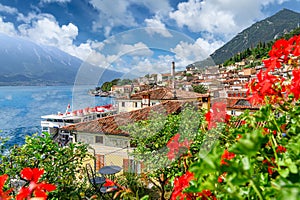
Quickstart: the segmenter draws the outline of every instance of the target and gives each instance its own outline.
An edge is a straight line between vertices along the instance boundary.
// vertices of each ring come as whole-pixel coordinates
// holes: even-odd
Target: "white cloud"
[[[70,0],[42,0],[39,2],[44,3],[68,3],[72,1]]]
[[[134,57],[131,61],[129,66],[126,62],[126,61],[121,58],[116,62],[115,69],[119,71],[125,72],[124,78],[125,77],[134,75],[136,77],[143,76],[146,74],[157,74],[169,72],[171,66],[171,62],[175,60],[174,56],[168,55],[162,55],[156,58],[148,57],[149,58],[141,57]]]
[[[115,1],[107,0],[101,0],[103,1],[95,0],[89,0],[90,4],[97,10],[99,11],[99,15],[98,20],[93,22],[93,30],[103,29],[106,37],[110,35],[112,28],[121,26],[126,27],[134,27],[138,26],[134,13],[130,10],[130,6],[135,5],[141,6],[146,8],[152,13],[156,15],[161,15],[166,16],[172,8],[169,4],[168,0],[126,0],[128,1],[120,0],[113,0]]]
[[[13,23],[9,22],[4,22],[1,16],[0,19],[0,32],[4,33],[10,36],[15,36],[17,34]]]
[[[144,43],[140,42],[137,43],[133,45],[123,44],[118,47],[118,55],[123,55],[140,56],[152,56],[153,54],[153,53]]]
[[[19,11],[15,8],[8,6],[2,5],[0,2],[0,12],[3,12],[11,14],[17,14],[18,12]]]
[[[154,17],[156,18],[149,19],[145,19],[146,27],[147,25],[146,32],[152,35],[156,33],[161,35],[165,37],[172,37],[171,33],[167,30],[165,24],[164,25],[158,17]]]
[[[175,48],[171,49],[171,51],[175,53],[175,57],[181,65],[186,66],[196,61],[200,61],[206,59],[210,54],[214,52],[214,50],[219,48],[220,47],[224,44],[222,41],[215,41],[206,40],[203,38],[198,38],[193,44],[184,42],[179,42],[181,43],[177,44]]]
[[[97,30],[99,28],[104,28],[106,32],[107,37],[108,36],[112,27],[119,26],[123,26],[128,27],[137,26],[137,24],[131,12],[127,9],[130,4],[130,2],[129,1],[117,0],[112,1],[110,0],[105,0],[101,1],[97,0],[90,0],[90,2],[93,6],[93,7],[99,11],[99,17],[97,21],[93,22],[93,29]]]
[[[201,32],[203,31],[223,36],[226,40],[230,38],[237,33],[250,25],[255,22],[255,20],[264,18],[265,16],[261,11],[264,6],[268,6],[270,4],[279,4],[284,2],[286,0],[266,0],[262,1],[258,0],[245,0],[241,1],[231,0],[190,0],[186,2],[179,3],[177,9],[169,13],[170,18],[176,22],[179,27],[183,27],[186,26],[190,31],[195,32]]]
[[[64,47],[72,45],[74,40],[78,34],[78,27],[71,23],[67,25],[58,26],[60,25],[52,18],[42,18],[40,19],[35,20],[37,21],[32,21],[32,24],[23,24],[18,27],[19,30],[22,36],[25,37],[29,38],[34,41],[41,44],[47,45],[56,46],[61,49],[64,49]]]

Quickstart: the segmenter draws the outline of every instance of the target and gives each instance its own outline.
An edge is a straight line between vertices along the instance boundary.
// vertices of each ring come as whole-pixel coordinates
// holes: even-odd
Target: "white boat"
[[[61,131],[61,128],[65,126],[74,124],[93,120],[111,115],[116,114],[117,110],[115,106],[111,104],[108,104],[108,105],[89,107],[82,109],[69,112],[70,106],[69,104],[65,113],[60,113],[41,116],[42,120],[41,122],[42,134],[46,132],[51,134],[53,137],[53,139],[64,140],[59,142],[61,142],[69,140],[73,138],[67,133]]]

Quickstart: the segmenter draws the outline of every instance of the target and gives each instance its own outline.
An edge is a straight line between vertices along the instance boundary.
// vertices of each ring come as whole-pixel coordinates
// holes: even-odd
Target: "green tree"
[[[203,119],[203,115],[192,107],[188,106],[183,108],[182,111],[179,115],[174,114],[167,116],[157,113],[152,113],[152,117],[147,121],[143,121],[126,126],[121,128],[130,133],[131,139],[131,143],[135,148],[132,153],[132,156],[138,161],[142,161],[144,168],[144,172],[149,180],[160,190],[160,199],[162,200],[167,199],[171,192],[170,181],[177,173],[181,173],[187,171],[187,163],[184,157],[180,157],[178,161],[179,154],[176,159],[170,160],[167,155],[169,151],[167,146],[171,138],[178,133],[180,134],[180,141],[182,142],[186,139],[190,141],[197,137],[203,137],[199,129],[201,123]],[[191,147],[196,153],[197,149],[196,147]],[[181,155],[185,154],[184,150]],[[195,143],[197,146],[199,143]]]
[[[207,87],[201,84],[197,85],[192,85],[193,89],[193,91],[198,93],[203,94],[207,93],[208,89]]]
[[[104,82],[101,87],[101,90],[105,92],[106,92],[110,91],[112,86],[113,86],[113,83],[111,82]]]
[[[43,137],[35,135],[31,137],[27,136],[24,145],[20,146],[16,146],[10,149],[10,153],[6,156],[2,157],[2,161],[0,164],[0,168],[3,173],[7,174],[11,177],[19,177],[21,170],[26,167],[35,168],[43,168],[45,172],[41,179],[49,183],[56,184],[57,189],[49,194],[49,199],[80,199],[80,193],[84,193],[87,188],[85,179],[83,175],[85,174],[83,165],[84,159],[90,158],[91,156],[88,151],[86,144],[76,143],[72,143],[65,147],[61,147],[54,141],[50,135],[47,134]]]

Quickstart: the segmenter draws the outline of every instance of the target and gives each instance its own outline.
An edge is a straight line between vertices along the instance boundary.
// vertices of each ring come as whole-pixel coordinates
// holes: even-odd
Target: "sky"
[[[42,45],[54,46],[84,61],[95,65],[120,71],[126,74],[135,73],[160,73],[170,69],[171,62],[175,61],[177,69],[183,69],[189,64],[206,58],[240,32],[257,21],[264,19],[285,8],[300,12],[300,0],[174,0],[0,0],[0,32],[13,37],[21,37]]]

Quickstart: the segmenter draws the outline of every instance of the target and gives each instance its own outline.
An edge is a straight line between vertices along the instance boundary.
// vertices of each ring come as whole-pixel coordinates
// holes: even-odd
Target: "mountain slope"
[[[0,67],[1,71],[0,76],[0,85],[53,85],[74,84],[75,78],[78,71],[83,62],[83,61],[60,50],[54,47],[38,45],[30,41],[15,37],[11,37],[0,33]],[[121,73],[109,70],[105,70],[103,76],[105,80],[100,80],[103,82],[119,77],[123,74]],[[96,70],[99,68],[94,66],[92,67]]]
[[[300,13],[295,12],[287,9],[283,9],[274,15],[256,23],[244,30],[223,46],[215,51],[212,55],[210,55],[216,64],[220,64],[222,63],[236,54],[245,50],[248,48],[254,47],[260,42],[268,42],[277,38],[299,26],[300,22]]]

